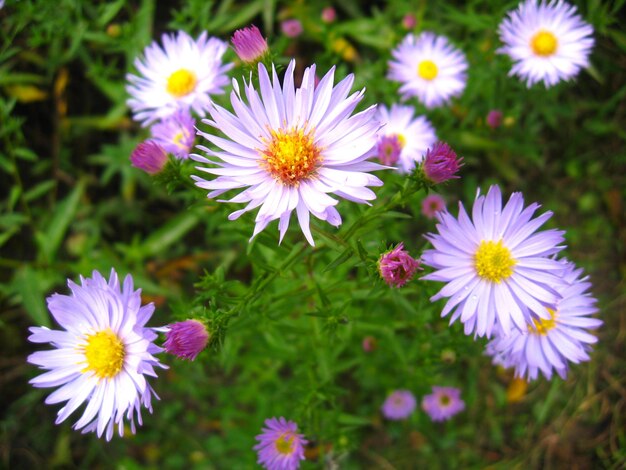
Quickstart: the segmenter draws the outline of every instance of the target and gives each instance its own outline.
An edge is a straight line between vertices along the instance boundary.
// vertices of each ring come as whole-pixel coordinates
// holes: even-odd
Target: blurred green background
[[[508,74],[510,59],[496,54],[498,22],[518,3],[474,0],[457,2],[397,1],[384,2],[166,1],[8,0],[0,12],[0,391],[0,468],[163,468],[255,469],[254,439],[266,417],[281,416],[296,421],[311,442],[303,468],[391,469],[436,468],[623,468],[626,463],[625,289],[626,87],[626,35],[622,26],[624,1],[576,1],[580,13],[595,29],[591,66],[573,82],[529,89]],[[296,56],[300,69],[315,62],[321,74],[336,63],[338,79],[354,71],[356,88],[368,87],[362,106],[397,102],[397,85],[385,80],[390,51],[407,33],[401,20],[409,12],[417,18],[415,31],[430,30],[446,35],[466,53],[470,64],[468,88],[451,106],[429,111],[410,101],[433,122],[438,135],[466,159],[461,179],[441,189],[452,212],[458,199],[470,205],[477,188],[497,182],[505,192],[522,191],[527,202],[537,201],[555,214],[548,225],[567,229],[567,256],[590,274],[604,323],[591,362],[573,367],[566,381],[540,379],[526,389],[482,355],[484,341],[476,342],[438,317],[441,306],[427,302],[438,286],[414,281],[406,289],[392,291],[376,279],[374,260],[385,247],[403,240],[415,257],[426,244],[421,235],[435,226],[420,215],[421,194],[392,215],[366,224],[350,243],[364,254],[360,260],[331,242],[334,229],[317,223],[314,235],[320,243],[315,251],[303,246],[301,234],[292,226],[280,248],[273,225],[249,245],[253,216],[229,223],[225,216],[231,209],[180,188],[171,193],[128,164],[131,151],[148,133],[131,120],[126,104],[125,77],[143,48],[166,31],[182,29],[195,36],[204,30],[227,41],[234,30],[252,23],[260,27],[279,63]],[[57,407],[43,405],[49,390],[33,390],[27,383],[38,371],[24,360],[36,347],[26,341],[29,325],[52,325],[44,299],[53,292],[67,293],[66,281],[97,269],[106,275],[113,265],[121,275],[131,272],[145,299],[158,305],[152,327],[193,315],[210,317],[221,308],[241,307],[242,313],[194,364],[163,357],[171,369],[152,382],[161,399],[136,436],[106,442],[71,430],[71,421],[54,426]],[[431,423],[421,411],[401,423],[384,422],[378,411],[388,391],[407,387],[420,398],[435,384],[461,387],[468,410],[444,425]],[[295,40],[281,36],[279,24],[286,18],[301,19],[305,32]],[[381,201],[393,194],[403,177],[389,172],[377,193]],[[338,207],[348,227],[367,209],[343,201]],[[490,109],[502,109],[505,125],[493,131],[484,122]],[[324,6],[335,7],[338,20],[326,25],[319,17]],[[377,338],[378,349],[366,354],[360,345],[365,335]],[[250,285],[259,292],[241,306]],[[239,79],[245,70],[237,66],[230,75]],[[227,106],[227,93],[216,100]],[[236,59],[231,49],[225,59]]]

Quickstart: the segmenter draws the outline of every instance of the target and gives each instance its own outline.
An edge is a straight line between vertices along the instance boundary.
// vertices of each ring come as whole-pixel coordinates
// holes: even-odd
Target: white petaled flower
[[[445,36],[438,36],[431,32],[424,32],[417,36],[409,33],[399,46],[391,52],[395,60],[389,61],[388,79],[403,83],[399,90],[405,99],[415,96],[428,108],[432,108],[444,105],[453,97],[460,96],[466,85],[467,78],[466,73],[468,66],[465,55],[451,44]]]
[[[210,95],[221,94],[229,79],[226,73],[234,64],[222,64],[222,56],[228,47],[227,43],[214,37],[208,37],[205,31],[195,40],[182,30],[175,35],[162,35],[162,47],[155,41],[145,49],[144,57],[135,59],[134,65],[142,76],[127,74],[127,90],[131,96],[127,103],[134,113],[133,118],[145,126],[157,120],[165,118],[182,108],[190,108],[200,116],[205,116],[212,102]]]
[[[145,327],[154,310],[154,304],[141,306],[140,290],[134,290],[132,277],[127,275],[121,288],[116,273],[112,268],[109,282],[95,270],[92,278],[81,278],[81,285],[68,281],[72,295],[55,294],[48,298],[48,307],[52,316],[65,330],[51,330],[45,327],[31,327],[29,341],[36,343],[51,343],[56,349],[32,353],[27,361],[48,371],[29,381],[36,387],[60,387],[47,397],[46,404],[67,403],[59,410],[56,425],[65,420],[84,403],[86,404],[82,415],[73,427],[84,432],[96,432],[99,437],[105,434],[107,440],[111,440],[116,426],[121,437],[124,431],[124,418],[129,421],[131,430],[135,434],[135,416],[142,425],[141,406],[152,412],[152,397],[158,398],[146,379],[146,375],[156,377],[155,367],[165,367],[153,355],[163,350],[153,343],[157,336],[154,329]]]
[[[552,86],[563,80],[571,79],[578,74],[581,69],[589,65],[589,56],[594,44],[593,28],[578,15],[575,7],[563,1],[552,1],[548,3],[544,1],[526,0],[515,10],[510,12],[499,26],[499,34],[504,45],[498,52],[509,55],[515,64],[508,75],[516,75],[526,82],[528,87],[543,80],[546,87]]]
[[[415,111],[413,107],[394,104],[388,109],[380,104],[378,117],[383,126],[379,132],[378,149],[378,157],[384,165],[397,166],[398,170],[404,173],[408,173],[412,171],[417,163],[422,161],[424,154],[437,140],[434,128],[428,119],[423,116],[414,117]],[[389,142],[393,138],[396,142]],[[394,150],[398,148],[399,152]]]
[[[591,345],[597,342],[597,338],[587,330],[599,328],[603,322],[590,316],[598,311],[595,305],[596,299],[587,292],[591,285],[587,277],[581,277],[583,270],[578,268],[572,263],[564,260],[560,262],[565,270],[562,277],[566,284],[557,286],[557,290],[562,297],[556,304],[554,309],[550,309],[550,318],[536,320],[524,330],[514,331],[508,337],[497,335],[487,346],[487,354],[493,357],[493,363],[508,367],[514,367],[516,376],[536,380],[540,371],[549,380],[554,372],[565,379],[569,362],[576,363],[589,360]]]
[[[450,324],[460,318],[466,334],[490,337],[494,330],[506,336],[510,334],[513,326],[523,331],[536,319],[550,319],[549,309],[553,308],[560,296],[555,287],[565,282],[558,275],[564,270],[560,263],[548,257],[563,249],[563,231],[553,229],[536,232],[551,216],[552,212],[546,212],[533,219],[533,214],[540,206],[535,203],[525,208],[522,193],[513,193],[503,208],[500,187],[493,185],[486,195],[478,195],[474,203],[471,220],[460,202],[458,219],[447,212],[438,212],[437,234],[429,234],[425,237],[431,242],[434,248],[425,251],[421,257],[423,264],[431,266],[437,270],[422,278],[447,283],[431,300],[448,298],[442,317],[453,311]]]
[[[281,241],[287,229],[292,213],[295,209],[301,230],[310,244],[315,245],[310,230],[310,214],[335,226],[341,225],[342,218],[334,206],[339,202],[328,193],[362,204],[374,199],[377,195],[366,186],[382,186],[382,181],[367,172],[386,168],[378,164],[367,161],[375,144],[379,124],[375,118],[376,106],[350,116],[363,97],[364,89],[349,96],[354,77],[350,75],[333,87],[334,67],[315,85],[315,64],[305,70],[300,88],[294,86],[295,60],[287,68],[282,86],[273,67],[271,81],[267,70],[262,63],[258,64],[260,96],[251,83],[244,83],[246,104],[235,79],[231,98],[234,114],[215,104],[210,111],[212,117],[203,122],[225,133],[226,138],[203,132],[198,133],[220,150],[198,147],[210,156],[219,158],[214,161],[198,155],[191,156],[199,162],[215,165],[210,167],[198,166],[199,170],[219,177],[209,180],[194,175],[197,186],[210,190],[207,197],[214,198],[229,190],[246,188],[230,200],[221,202],[247,203],[246,207],[230,214],[229,219],[234,220],[247,211],[259,208],[255,221],[254,237],[272,221],[277,219]]]

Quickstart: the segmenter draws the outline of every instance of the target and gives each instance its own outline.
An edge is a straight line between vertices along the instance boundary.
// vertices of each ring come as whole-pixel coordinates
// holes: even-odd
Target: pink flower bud
[[[259,30],[256,26],[253,25],[248,27],[241,29],[235,31],[231,39],[232,44],[235,51],[238,56],[243,62],[250,63],[255,63],[259,61],[263,55],[267,53],[268,49],[268,45],[266,40],[261,34]]]
[[[303,31],[302,25],[300,21],[296,19],[289,19],[281,22],[281,29],[284,35],[291,38],[294,38],[300,35]]]
[[[130,157],[131,165],[144,171],[152,175],[159,173],[165,166],[168,160],[167,152],[162,147],[152,140],[147,140],[137,145]]]
[[[200,321],[191,319],[169,325],[169,330],[166,334],[166,340],[163,346],[167,352],[183,359],[194,360],[197,356],[207,345],[209,338],[209,334],[204,324]]]
[[[427,152],[422,163],[421,167],[425,177],[432,183],[437,184],[444,182],[450,179],[456,179],[460,177],[456,174],[462,165],[462,158],[458,158],[455,152],[445,142],[438,142],[431,148]]]
[[[378,262],[378,266],[380,274],[384,281],[391,287],[402,287],[412,278],[417,270],[420,269],[420,262],[409,255],[404,249],[402,241],[395,248],[388,252],[382,254]]]

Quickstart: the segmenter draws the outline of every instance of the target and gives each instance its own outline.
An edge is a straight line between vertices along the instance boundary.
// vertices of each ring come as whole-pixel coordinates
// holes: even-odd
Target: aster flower
[[[164,367],[153,355],[163,350],[154,344],[157,334],[150,328],[144,327],[154,311],[154,304],[141,306],[140,290],[134,290],[132,277],[127,275],[121,287],[116,272],[112,269],[108,283],[99,272],[94,271],[91,278],[81,278],[81,286],[68,281],[72,295],[55,294],[47,299],[50,313],[64,330],[51,330],[45,327],[31,327],[29,341],[36,343],[51,343],[56,349],[32,353],[27,361],[48,371],[29,381],[36,387],[60,387],[46,398],[46,404],[67,403],[59,410],[56,424],[63,422],[82,404],[87,403],[83,413],[73,427],[84,432],[96,432],[99,438],[104,434],[107,440],[111,440],[116,426],[121,437],[124,431],[124,416],[129,421],[131,431],[135,434],[135,416],[142,425],[141,409],[142,405],[152,413],[152,396],[158,398],[146,380],[146,376],[156,377],[155,367]]]
[[[382,254],[378,262],[378,266],[379,272],[384,281],[391,287],[402,287],[412,278],[417,270],[421,269],[419,261],[410,256],[404,248],[402,241],[395,248],[388,252]]]
[[[415,110],[410,106],[403,106],[394,104],[389,111],[385,106],[378,106],[378,118],[383,126],[379,132],[378,149],[378,156],[382,163],[388,166],[397,166],[402,173],[410,173],[417,162],[421,161],[428,148],[436,142],[435,130],[430,122],[423,115],[413,119]]]
[[[460,397],[460,391],[458,388],[433,386],[432,391],[433,393],[424,397],[422,401],[422,409],[430,416],[431,420],[436,422],[448,420],[465,409],[465,403]]]
[[[262,429],[262,433],[255,438],[259,443],[254,448],[258,453],[258,463],[268,470],[294,470],[299,468],[301,460],[305,460],[304,451],[304,447],[307,443],[303,435],[297,433],[298,429],[297,424],[282,417],[265,420],[265,428]]]
[[[181,358],[193,361],[197,356],[201,352],[205,349],[209,339],[209,334],[204,324],[197,320],[191,319],[184,321],[174,323],[168,326],[168,330],[166,333],[166,340],[163,344],[165,351]]]
[[[281,22],[281,29],[284,35],[290,38],[294,38],[300,35],[303,31],[302,23],[296,19],[289,19]]]
[[[146,140],[146,141],[139,143],[130,156],[131,165],[144,171],[152,175],[156,174],[162,171],[168,160],[167,152],[157,143],[152,140]]]
[[[244,103],[236,81],[231,99],[235,115],[217,105],[211,109],[211,119],[204,122],[223,132],[227,138],[203,132],[198,133],[222,150],[216,151],[200,146],[206,153],[220,159],[213,161],[197,155],[192,156],[196,161],[217,165],[218,167],[198,167],[199,170],[219,177],[210,181],[193,175],[197,186],[210,190],[208,197],[213,198],[231,189],[247,188],[227,202],[248,203],[246,207],[230,214],[229,219],[234,220],[246,212],[261,206],[255,220],[254,237],[273,220],[279,219],[278,227],[281,241],[288,227],[292,210],[296,212],[301,229],[310,244],[314,244],[309,225],[310,214],[335,226],[341,225],[341,216],[334,206],[339,202],[327,193],[364,204],[377,196],[365,186],[380,186],[383,182],[367,172],[385,168],[378,164],[366,161],[375,142],[379,123],[374,119],[375,106],[349,117],[363,96],[363,90],[348,96],[354,77],[350,75],[333,87],[334,67],[323,77],[318,86],[314,86],[315,64],[305,70],[301,87],[294,90],[294,74],[295,62],[291,61],[286,71],[282,89],[275,68],[272,82],[264,65],[258,64],[261,97],[249,82],[243,84],[248,103]]]
[[[440,195],[436,194],[430,194],[423,199],[421,207],[423,215],[430,219],[435,218],[437,212],[444,211],[446,210],[446,204],[444,199]]]
[[[439,184],[452,179],[459,179],[457,173],[462,165],[463,158],[458,158],[455,152],[445,142],[438,142],[432,148],[428,149],[420,167],[423,174],[427,181],[433,184]]]
[[[232,37],[232,45],[237,55],[243,62],[252,64],[258,62],[268,51],[268,45],[266,40],[261,34],[259,30],[256,26],[252,25],[252,26],[241,29],[235,31]]]
[[[525,330],[534,319],[551,319],[548,308],[553,308],[560,296],[554,287],[564,283],[559,277],[562,267],[557,261],[547,257],[563,249],[563,231],[553,229],[535,233],[551,216],[553,212],[546,212],[531,220],[532,216],[540,206],[535,203],[525,208],[522,193],[513,193],[503,209],[500,187],[493,185],[485,196],[478,194],[472,210],[472,222],[460,202],[458,220],[447,212],[438,212],[438,234],[429,234],[425,237],[432,243],[435,249],[426,250],[421,257],[423,264],[434,267],[436,271],[422,278],[447,283],[430,301],[449,298],[442,312],[443,317],[453,312],[450,323],[459,319],[464,325],[465,333],[490,337],[496,325],[503,335],[509,335],[514,324],[519,330]]]
[[[536,319],[524,330],[514,331],[507,337],[498,335],[488,344],[487,353],[494,357],[494,363],[507,367],[514,367],[516,377],[526,377],[528,381],[535,380],[540,372],[549,380],[554,372],[565,379],[569,362],[578,363],[589,360],[590,345],[597,342],[597,338],[587,331],[600,327],[603,321],[589,316],[599,311],[595,306],[596,300],[587,292],[591,285],[587,277],[581,277],[583,270],[577,269],[573,263],[564,260],[560,263],[564,269],[562,276],[565,283],[556,287],[561,297],[556,303],[555,308],[549,310],[550,317],[545,319]]]
[[[577,14],[576,7],[562,1],[549,1],[526,0],[515,10],[510,12],[499,27],[499,34],[504,45],[498,52],[509,55],[515,64],[508,75],[516,75],[526,82],[528,87],[543,80],[546,87],[552,86],[560,81],[574,78],[581,69],[589,65],[589,56],[594,43],[592,26],[587,23]]]
[[[145,49],[144,57],[135,59],[134,65],[142,76],[127,74],[127,90],[131,96],[127,103],[134,113],[133,118],[145,126],[155,121],[173,115],[179,108],[190,108],[200,116],[204,116],[211,105],[210,95],[221,94],[229,80],[226,73],[234,64],[223,64],[221,60],[228,44],[216,38],[208,38],[206,31],[195,40],[182,30],[175,35],[162,35],[162,47],[155,41]]]
[[[151,127],[151,133],[154,140],[159,145],[166,151],[173,154],[180,159],[187,159],[194,143],[195,137],[195,122],[188,109],[180,109],[170,116]]]
[[[416,400],[413,394],[407,390],[396,390],[390,394],[382,405],[381,410],[384,417],[390,420],[403,420],[407,418],[412,414],[416,407]]]
[[[463,92],[466,84],[466,72],[468,65],[465,56],[462,52],[451,45],[446,37],[436,35],[430,32],[424,32],[417,36],[409,33],[403,41],[392,53],[395,60],[389,62],[389,68],[388,79],[403,83],[399,91],[405,99],[414,96],[428,108],[440,107],[453,97],[458,96]]]

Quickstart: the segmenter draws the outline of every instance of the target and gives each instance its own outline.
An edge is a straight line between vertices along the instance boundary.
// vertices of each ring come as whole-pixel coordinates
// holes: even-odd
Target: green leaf
[[[341,265],[352,257],[352,250],[351,248],[347,248],[338,256],[327,266],[326,267],[323,272],[325,273],[330,271]]]
[[[53,261],[66,233],[76,214],[80,200],[84,192],[86,184],[85,180],[81,179],[71,193],[62,201],[57,206],[46,228],[42,231],[37,231],[35,235],[35,239],[39,248],[39,254],[42,259],[48,261]]]
[[[43,278],[42,273],[27,265],[18,269],[13,279],[12,286],[12,290],[20,296],[23,307],[37,325],[50,327],[51,321],[44,302],[45,293],[50,283]]]
[[[181,213],[171,219],[160,228],[151,234],[144,242],[140,249],[141,254],[145,257],[153,256],[160,253],[163,253],[165,249],[180,239],[200,222],[200,213],[196,210],[190,210]]]

